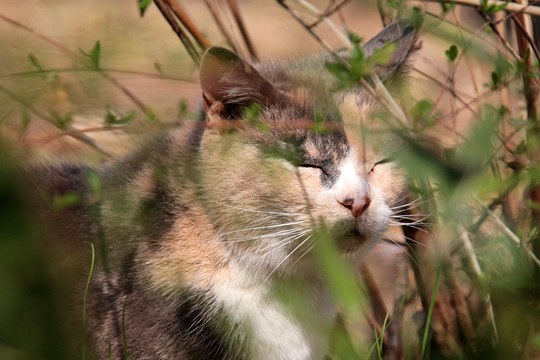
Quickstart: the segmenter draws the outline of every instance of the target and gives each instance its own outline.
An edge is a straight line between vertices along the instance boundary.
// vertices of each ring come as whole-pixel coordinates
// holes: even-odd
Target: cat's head
[[[345,253],[353,252],[367,241],[380,238],[389,226],[393,208],[404,197],[405,179],[389,157],[389,149],[395,145],[387,134],[377,133],[372,112],[379,107],[377,101],[359,87],[335,93],[336,80],[323,66],[333,58],[325,55],[288,63],[251,65],[234,53],[222,48],[211,48],[204,55],[201,66],[201,83],[206,109],[206,129],[201,142],[201,192],[208,213],[220,234],[237,256],[268,270],[287,271],[313,247],[317,229],[324,228],[333,235],[337,247]],[[414,28],[404,24],[393,24],[367,43],[365,49],[368,54],[390,42],[396,43],[396,48],[388,64],[379,68],[379,75],[388,80],[401,74],[415,43]]]

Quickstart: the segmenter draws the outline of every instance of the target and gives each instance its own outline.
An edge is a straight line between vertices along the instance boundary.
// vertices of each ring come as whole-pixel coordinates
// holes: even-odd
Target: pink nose
[[[358,218],[367,210],[371,202],[370,196],[365,195],[364,197],[355,197],[349,196],[344,199],[339,201],[341,205],[350,210],[353,217]]]

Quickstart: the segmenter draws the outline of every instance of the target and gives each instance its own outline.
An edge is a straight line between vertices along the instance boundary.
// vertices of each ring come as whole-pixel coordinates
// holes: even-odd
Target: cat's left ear
[[[221,47],[212,47],[205,52],[201,61],[200,72],[200,80],[206,107],[211,107],[214,103],[219,102],[222,104],[226,116],[238,111],[240,107],[256,103],[264,106],[270,104],[278,97],[284,96],[271,84],[251,65],[239,57],[236,53]]]
[[[403,75],[407,68],[408,58],[420,47],[417,43],[417,30],[414,25],[404,21],[399,21],[391,24],[386,27],[374,37],[367,42],[363,48],[365,56],[369,56],[379,49],[389,44],[395,44],[395,50],[387,63],[378,67],[377,74],[383,80],[397,76]]]

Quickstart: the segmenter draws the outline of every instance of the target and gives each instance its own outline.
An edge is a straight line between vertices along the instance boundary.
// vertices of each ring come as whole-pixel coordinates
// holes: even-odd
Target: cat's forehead
[[[313,131],[309,132],[306,136],[302,147],[308,157],[318,159],[327,159],[335,161],[338,161],[346,157],[350,151],[350,145],[344,131],[337,131],[335,130],[329,133]]]

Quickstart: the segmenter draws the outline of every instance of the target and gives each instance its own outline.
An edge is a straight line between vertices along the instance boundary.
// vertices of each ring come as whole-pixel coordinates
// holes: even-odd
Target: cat
[[[249,63],[227,49],[215,47],[206,50],[201,62],[200,78],[204,107],[199,121],[188,122],[168,131],[129,156],[98,169],[69,165],[44,166],[30,170],[32,179],[53,198],[77,192],[82,202],[62,209],[56,220],[63,226],[59,236],[91,242],[96,246],[96,269],[92,275],[88,295],[89,326],[98,359],[323,359],[328,350],[330,333],[337,315],[334,299],[321,276],[314,251],[319,229],[325,229],[344,258],[354,262],[382,237],[389,225],[393,207],[403,199],[407,180],[390,158],[397,145],[391,134],[373,133],[369,140],[361,129],[370,128],[379,102],[360,86],[338,91],[339,82],[324,66],[336,61],[335,54],[321,54],[284,62]],[[391,24],[363,46],[366,57],[391,42],[396,48],[388,62],[376,70],[388,86],[405,76],[409,58],[416,48],[416,29],[405,22]]]

